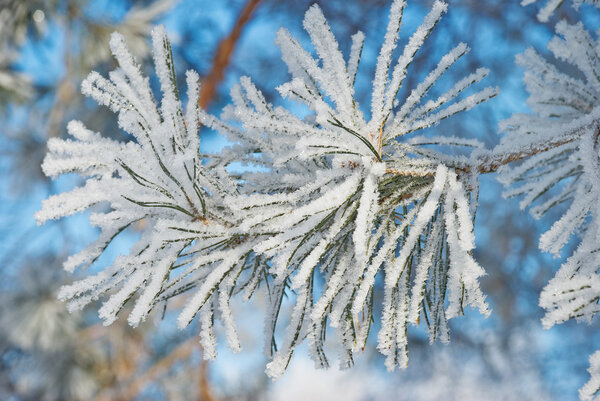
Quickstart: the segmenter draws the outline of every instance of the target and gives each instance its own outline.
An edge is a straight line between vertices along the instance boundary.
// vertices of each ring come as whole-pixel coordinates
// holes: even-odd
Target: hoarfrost
[[[340,365],[351,366],[353,354],[364,348],[372,326],[377,274],[384,275],[383,315],[378,347],[385,356],[388,369],[407,365],[406,327],[425,315],[431,341],[449,339],[447,319],[459,315],[467,305],[489,313],[477,281],[485,273],[471,255],[474,245],[470,197],[477,179],[468,157],[437,152],[439,146],[482,148],[479,142],[447,135],[436,137],[410,135],[496,95],[496,88],[486,88],[461,99],[462,93],[488,75],[482,68],[462,79],[436,100],[424,100],[439,78],[469,50],[463,43],[451,50],[400,105],[397,96],[414,56],[446,11],[448,5],[438,0],[393,64],[405,1],[393,1],[390,20],[377,61],[371,103],[372,118],[368,121],[354,98],[354,82],[365,38],[360,31],[353,36],[349,57],[344,57],[319,6],[313,5],[307,12],[303,24],[314,45],[316,56],[307,51],[283,28],[275,39],[292,78],[278,88],[281,96],[306,104],[315,118],[302,119],[282,107],[273,106],[247,76],[231,89],[232,102],[218,118],[198,108],[199,77],[195,72],[187,71],[188,103],[185,111],[180,101],[170,45],[161,26],[153,31],[154,60],[162,94],[158,105],[148,82],[119,34],[111,36],[110,46],[120,66],[106,78],[93,71],[82,85],[83,92],[116,113],[120,127],[136,139],[124,143],[105,138],[74,121],[68,126],[73,139],[51,139],[43,170],[51,177],[74,171],[87,180],[83,186],[46,200],[35,218],[41,223],[93,208],[90,222],[101,229],[99,238],[64,264],[71,271],[92,265],[116,236],[136,224],[142,235],[127,255],[121,255],[108,267],[62,288],[59,296],[75,310],[101,298],[104,302],[98,313],[109,325],[128,302],[134,304],[127,321],[134,327],[144,321],[156,306],[176,296],[186,297],[177,324],[183,329],[199,314],[200,338],[207,359],[216,357],[215,315],[222,320],[229,346],[235,351],[241,348],[229,299],[241,292],[246,300],[257,291],[267,291],[268,301],[265,324],[265,353],[272,358],[266,373],[275,378],[283,374],[297,345],[308,338],[309,354],[318,366],[328,366],[324,340],[326,331],[333,331],[340,346]],[[200,156],[198,131],[201,125],[219,131],[232,143],[215,157]],[[276,341],[285,296],[292,304],[289,321],[280,345]],[[236,160],[264,168],[229,176],[227,166]],[[322,289],[315,285],[317,277],[324,279]]]

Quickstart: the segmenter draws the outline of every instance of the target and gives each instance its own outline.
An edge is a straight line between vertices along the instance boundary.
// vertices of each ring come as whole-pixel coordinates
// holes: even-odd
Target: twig
[[[200,93],[198,103],[201,108],[206,109],[213,99],[218,84],[223,80],[225,68],[229,65],[230,58],[237,43],[242,30],[249,20],[261,0],[248,0],[229,35],[222,40],[219,44],[216,53],[214,57],[211,71],[204,77]]]
[[[494,172],[500,167],[507,164],[524,159],[563,145],[571,142],[579,136],[573,136],[566,139],[563,138],[559,140],[553,141],[543,144],[534,145],[526,149],[506,154],[495,154],[491,153],[480,157],[477,162],[470,166],[465,167],[457,170],[467,173],[471,173],[473,166],[478,173],[483,174]]]
[[[524,159],[566,144],[572,142],[580,136],[575,134],[561,139],[541,144],[530,145],[528,148],[508,153],[497,153],[491,151],[478,157],[474,163],[464,167],[460,167],[455,169],[458,173],[470,174],[473,170],[480,174],[485,174],[494,172],[500,167],[507,164]],[[434,172],[402,170],[387,168],[385,173],[401,176],[411,176],[418,177],[435,176]],[[600,135],[600,129],[596,135]]]

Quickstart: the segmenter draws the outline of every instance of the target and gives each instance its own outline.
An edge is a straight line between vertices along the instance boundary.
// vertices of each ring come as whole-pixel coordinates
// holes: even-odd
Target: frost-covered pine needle
[[[534,217],[539,217],[555,206],[566,205],[565,212],[539,240],[540,249],[558,256],[572,237],[579,237],[579,244],[540,294],[540,305],[547,311],[542,321],[546,328],[574,319],[590,322],[599,311],[600,283],[598,251],[600,235],[600,108],[597,103],[600,98],[600,66],[599,41],[586,31],[581,23],[573,25],[561,20],[556,26],[557,35],[551,40],[548,46],[556,58],[568,63],[580,71],[578,75],[569,75],[531,49],[518,57],[517,62],[526,69],[525,83],[530,94],[528,102],[535,114],[515,115],[503,123],[501,128],[508,133],[494,152],[508,154],[527,151],[529,157],[517,165],[503,167],[500,171],[500,180],[507,185],[506,196],[522,196],[521,208],[529,207]],[[591,400],[598,389],[597,356],[592,356],[592,379],[581,391],[582,399]]]
[[[400,105],[397,97],[414,57],[448,8],[445,2],[437,1],[399,55],[395,52],[405,1],[393,1],[388,28],[377,60],[369,121],[353,95],[365,37],[360,31],[354,35],[348,56],[344,56],[320,8],[314,4],[306,13],[303,24],[312,41],[316,54],[306,51],[284,28],[278,32],[276,40],[292,78],[277,89],[282,96],[305,104],[313,114],[304,120],[282,107],[273,106],[247,76],[231,89],[232,102],[217,119],[197,107],[199,84],[196,72],[187,71],[188,103],[185,111],[181,104],[170,45],[161,26],[153,32],[154,61],[161,88],[160,105],[120,35],[114,34],[109,44],[120,66],[106,78],[94,72],[82,83],[83,92],[116,112],[121,129],[134,136],[131,142],[119,142],[90,131],[77,121],[68,126],[73,139],[53,139],[43,169],[50,177],[74,171],[86,179],[84,186],[47,199],[35,217],[41,222],[91,209],[90,223],[100,228],[99,239],[64,264],[69,271],[92,265],[116,236],[135,225],[142,233],[127,255],[118,255],[113,264],[63,288],[60,295],[74,310],[100,298],[104,302],[99,312],[106,324],[113,322],[127,303],[134,305],[127,319],[133,327],[147,318],[156,305],[177,296],[186,297],[177,324],[183,329],[198,315],[201,341],[207,358],[216,357],[215,318],[221,318],[229,346],[236,351],[241,347],[235,328],[231,298],[241,292],[246,300],[257,291],[266,291],[265,351],[272,359],[266,372],[275,378],[283,374],[297,345],[308,338],[310,354],[317,366],[329,366],[324,336],[331,331],[340,349],[340,365],[351,366],[354,353],[364,348],[377,312],[375,292],[384,291],[379,345],[389,369],[406,366],[408,345],[406,333],[408,324],[427,324],[431,341],[449,339],[447,319],[459,315],[467,305],[489,313],[477,280],[485,273],[472,257],[474,245],[469,184],[477,179],[466,157],[438,152],[430,146],[480,148],[482,144],[450,134],[437,137],[411,135],[498,94],[496,88],[486,88],[468,96],[462,94],[488,74],[484,68],[466,76],[441,96],[430,100],[427,95],[442,75],[470,49],[462,43],[450,51]],[[225,135],[232,145],[213,157],[200,156],[198,131],[201,125]],[[231,175],[226,168],[234,161],[257,167]],[[289,303],[292,307],[286,329],[276,327]],[[382,275],[383,289],[376,281]]]

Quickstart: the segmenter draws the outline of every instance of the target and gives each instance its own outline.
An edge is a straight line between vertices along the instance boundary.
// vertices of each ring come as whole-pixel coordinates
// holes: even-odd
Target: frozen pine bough
[[[311,355],[320,367],[328,365],[323,346],[327,323],[334,327],[342,350],[341,365],[351,365],[353,352],[364,347],[373,320],[375,279],[378,274],[385,276],[379,348],[387,357],[388,369],[407,364],[406,328],[423,318],[429,325],[431,339],[448,340],[447,318],[459,315],[466,304],[488,311],[478,285],[483,270],[472,258],[473,238],[470,208],[466,189],[472,176],[456,173],[467,169],[469,159],[440,154],[427,148],[426,144],[480,146],[477,142],[451,137],[427,138],[409,135],[495,95],[495,89],[489,88],[468,97],[458,98],[463,91],[486,76],[487,70],[479,70],[456,83],[447,93],[427,101],[423,100],[440,76],[469,50],[463,43],[452,49],[411,93],[402,105],[393,106],[413,56],[447,9],[445,4],[437,2],[396,60],[393,56],[404,6],[403,0],[392,4],[390,21],[377,63],[368,121],[354,97],[354,81],[360,59],[364,36],[360,31],[353,36],[351,50],[346,62],[320,9],[314,5],[306,14],[304,24],[316,51],[316,57],[305,50],[282,28],[276,39],[292,77],[278,89],[282,96],[305,105],[312,113],[303,120],[282,108],[269,105],[247,77],[232,90],[233,104],[226,108],[223,117],[242,124],[245,140],[262,150],[262,158],[271,161],[273,172],[247,175],[248,196],[235,198],[246,225],[261,225],[279,233],[253,249],[270,258],[278,298],[287,286],[298,293],[286,335],[268,367],[268,373],[276,377],[285,369],[296,343],[306,335]],[[279,309],[281,299],[277,299],[269,316],[267,337],[272,337],[273,316]],[[314,288],[317,275],[324,277],[322,288]]]
[[[130,226],[143,222],[140,238],[127,255],[118,256],[112,266],[61,289],[59,297],[69,301],[70,310],[80,309],[90,302],[106,297],[98,313],[107,325],[113,322],[119,312],[130,299],[137,298],[127,320],[134,326],[140,323],[156,305],[180,293],[194,289],[191,305],[198,304],[198,297],[209,298],[225,318],[230,315],[228,299],[218,294],[232,290],[233,282],[222,280],[225,273],[236,274],[254,257],[235,229],[238,222],[222,201],[225,195],[236,192],[236,184],[225,171],[225,166],[204,159],[199,152],[198,123],[211,125],[210,117],[197,108],[199,86],[197,73],[187,73],[188,105],[184,112],[179,98],[170,46],[163,27],[154,29],[152,37],[156,68],[162,90],[162,102],[157,106],[148,81],[126,48],[122,35],[113,34],[109,45],[121,68],[111,72],[109,80],[92,71],[82,85],[83,92],[117,113],[120,127],[136,139],[125,143],[106,138],[85,128],[82,123],[73,120],[67,127],[74,140],[51,139],[48,144],[49,152],[43,164],[44,172],[51,177],[73,171],[86,178],[85,185],[45,200],[35,219],[41,222],[69,215],[96,206],[90,216],[90,222],[101,229],[99,238],[79,253],[68,258],[64,267],[68,270],[83,269],[93,264],[115,237]],[[209,305],[204,312],[209,320],[213,310]],[[235,334],[230,338],[233,348],[237,346]],[[207,339],[206,351],[211,353],[210,343]]]
[[[541,294],[540,305],[547,310],[542,322],[547,328],[573,318],[582,321],[590,322],[600,310],[600,281],[598,256],[600,233],[600,146],[600,64],[599,43],[579,24],[573,26],[561,20],[556,27],[557,35],[550,42],[548,47],[556,58],[570,64],[578,70],[579,76],[568,75],[530,48],[517,58],[517,63],[526,69],[525,82],[530,95],[528,102],[535,114],[529,115],[515,115],[503,123],[501,129],[508,133],[495,151],[499,153],[522,153],[526,160],[515,166],[501,168],[500,178],[508,187],[506,196],[522,196],[521,208],[530,207],[533,215],[538,218],[552,208],[560,205],[567,210],[540,239],[539,248],[558,256],[573,235],[580,239],[579,244]],[[600,400],[599,384],[598,353],[591,358],[591,380],[580,392],[582,400]]]
[[[438,0],[404,48],[395,52],[405,1],[393,1],[389,24],[377,61],[368,119],[354,98],[354,84],[365,36],[356,32],[348,57],[343,55],[319,7],[309,8],[303,21],[317,54],[306,51],[285,29],[279,31],[276,39],[292,79],[278,88],[282,97],[302,103],[312,111],[305,119],[269,103],[248,77],[231,89],[232,102],[218,119],[197,108],[198,78],[192,71],[187,73],[188,105],[183,111],[178,95],[169,44],[161,27],[153,32],[154,57],[163,97],[157,107],[148,83],[117,33],[111,38],[111,48],[120,66],[106,79],[93,72],[83,84],[83,91],[118,114],[120,126],[136,139],[126,143],[109,140],[73,121],[68,128],[74,139],[52,139],[43,168],[50,177],[73,171],[87,179],[84,186],[48,199],[35,217],[41,222],[93,208],[90,221],[102,230],[98,240],[66,262],[65,267],[70,270],[91,266],[113,238],[129,226],[143,221],[140,238],[127,255],[118,256],[112,266],[63,288],[60,295],[75,310],[101,298],[100,316],[109,325],[128,301],[133,306],[127,320],[135,327],[156,307],[176,296],[186,297],[177,322],[183,329],[198,315],[205,357],[215,357],[214,319],[222,319],[229,345],[236,351],[240,347],[229,302],[237,293],[247,300],[259,287],[268,294],[265,352],[272,358],[266,371],[275,378],[284,373],[296,345],[306,340],[317,366],[328,366],[324,341],[326,331],[335,335],[341,366],[351,366],[354,353],[364,348],[376,314],[382,317],[377,343],[389,369],[407,366],[407,325],[427,324],[431,341],[449,341],[448,319],[460,315],[468,305],[489,314],[478,280],[485,272],[471,256],[474,245],[473,222],[479,170],[472,165],[473,159],[447,148],[478,149],[481,143],[449,135],[420,137],[417,133],[498,94],[494,87],[463,94],[488,74],[484,68],[465,76],[439,97],[429,93],[440,77],[470,49],[462,43],[450,51],[400,105],[397,96],[412,60],[448,7]],[[199,123],[225,134],[231,145],[217,155],[199,154]],[[292,303],[286,329],[276,329],[286,296]],[[227,167],[234,161],[253,167],[233,174]],[[374,303],[377,291],[383,291],[382,306]]]
[[[538,20],[541,22],[547,22],[556,10],[563,4],[565,0],[547,0],[544,6],[540,10],[537,15]],[[600,8],[600,0],[572,0],[573,6],[577,9],[584,3],[588,3]],[[521,4],[524,6],[537,2],[539,0],[522,0]]]

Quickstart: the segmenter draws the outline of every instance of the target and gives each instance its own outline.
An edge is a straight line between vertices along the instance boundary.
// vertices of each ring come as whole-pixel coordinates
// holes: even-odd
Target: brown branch
[[[526,148],[514,152],[506,153],[497,153],[491,152],[478,158],[477,162],[470,166],[456,170],[466,173],[470,173],[473,167],[480,174],[484,174],[494,172],[500,167],[504,165],[530,157],[550,150],[574,141],[580,138],[582,132],[593,127],[595,130],[595,139],[597,142],[600,135],[600,124],[597,120],[585,126],[575,130],[566,135],[559,138],[542,143],[532,144]]]
[[[231,56],[240,36],[242,30],[249,20],[261,0],[248,0],[242,11],[239,15],[235,24],[229,35],[222,40],[219,44],[216,53],[214,57],[211,71],[204,77],[199,97],[198,103],[201,108],[206,109],[213,99],[218,85],[223,80],[224,72],[230,61]]]
[[[492,154],[483,156],[472,166],[468,166],[459,170],[465,173],[470,173],[472,168],[474,167],[478,173],[483,174],[494,172],[500,167],[507,164],[527,158],[563,145],[571,142],[579,136],[571,136],[567,138],[563,138],[543,144],[539,144],[531,146],[529,148],[505,154]]]
[[[476,162],[470,165],[454,169],[459,174],[469,174],[474,170],[480,174],[485,174],[494,172],[501,166],[533,156],[571,142],[579,138],[579,130],[565,137],[544,143],[537,144],[533,144],[524,149],[508,153],[497,153],[491,152],[478,157]],[[398,176],[425,177],[434,177],[436,173],[432,172],[403,170],[386,168],[386,173]],[[412,192],[402,195],[402,199],[407,199],[413,196]],[[596,131],[596,141],[600,135],[600,126]]]
[[[456,172],[460,173],[469,174],[474,170],[480,174],[485,174],[494,172],[500,167],[507,164],[527,158],[563,145],[569,143],[578,138],[577,134],[566,138],[564,137],[559,140],[551,141],[547,143],[533,145],[528,148],[509,153],[503,153],[495,154],[491,152],[478,158],[476,163],[464,167],[456,168]],[[386,173],[399,176],[428,177],[434,176],[435,172],[429,172],[402,170],[387,168]]]
[[[145,386],[165,371],[169,369],[178,361],[188,359],[191,355],[194,349],[197,349],[197,338],[191,338],[179,345],[164,357],[151,366],[150,368],[130,382],[128,386],[123,389],[116,394],[104,393],[99,394],[95,399],[96,401],[113,400],[130,400],[135,398]]]
[[[213,401],[214,399],[211,392],[208,377],[208,361],[204,357],[200,363],[198,386],[198,400],[205,401]]]

